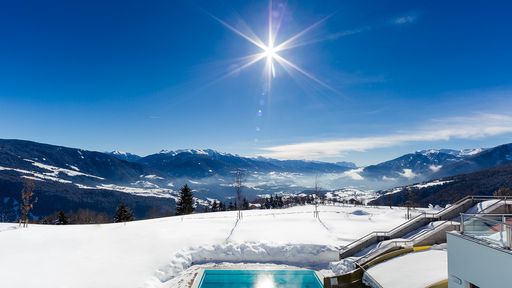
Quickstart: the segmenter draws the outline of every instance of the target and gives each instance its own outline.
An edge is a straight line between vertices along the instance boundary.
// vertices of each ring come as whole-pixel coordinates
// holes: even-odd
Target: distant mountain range
[[[219,152],[209,149],[202,150],[196,149],[185,150],[169,151],[164,150],[159,153],[137,159],[134,161],[169,177],[182,177],[203,178],[215,175],[227,176],[237,169],[241,169],[249,173],[287,172],[292,173],[336,173],[345,171],[356,165],[349,163],[338,164],[315,161],[293,160],[279,160],[259,157],[257,158],[250,158],[232,154]],[[118,155],[112,154],[113,156],[118,157]]]
[[[461,167],[468,163],[472,157],[486,151],[486,149],[480,148],[476,149],[453,150],[449,149],[434,149],[418,151],[414,153],[406,154],[395,159],[378,164],[365,167],[360,174],[363,177],[386,180],[390,180],[404,178],[412,180],[422,180],[436,178],[442,175],[452,175],[457,174],[457,166]],[[474,169],[473,171],[480,169],[478,166],[468,167],[468,171]]]
[[[507,164],[474,172],[441,178],[435,180],[378,191],[379,197],[369,203],[372,205],[403,205],[409,202],[416,206],[420,206],[424,207],[430,204],[444,206],[464,197],[470,195],[485,195],[490,196],[500,188],[512,188],[512,165]]]
[[[38,201],[33,216],[47,215],[59,210],[91,209],[96,211],[112,213],[121,200],[135,211],[137,217],[144,218],[150,209],[168,213],[174,208],[180,186],[186,183],[192,186],[199,208],[210,205],[213,200],[233,201],[233,171],[241,169],[245,176],[244,196],[250,199],[264,195],[279,193],[299,193],[311,188],[318,179],[326,192],[349,187],[363,190],[371,188],[377,190],[420,182],[512,164],[512,143],[488,149],[452,150],[446,149],[417,151],[379,164],[359,168],[351,162],[330,163],[326,162],[297,160],[279,160],[260,157],[252,158],[206,149],[192,149],[161,152],[143,157],[131,153],[116,151],[104,153],[19,140],[0,140],[0,218],[15,219],[23,180],[30,179],[35,182]]]
[[[188,150],[166,151],[144,157],[125,152],[116,151],[104,153],[64,147],[21,140],[0,140],[0,219],[16,219],[19,198],[23,181],[29,179],[35,183],[38,200],[33,216],[47,215],[59,210],[91,209],[96,211],[112,213],[120,201],[124,201],[142,219],[148,211],[156,208],[166,214],[174,208],[180,186],[187,183],[194,189],[199,207],[210,205],[214,199],[228,201],[232,194],[233,171],[241,169],[248,179],[245,194],[249,199],[261,194],[302,189],[298,186],[285,179],[297,174],[318,173],[343,173],[356,165],[350,163],[334,164],[325,162],[294,160],[286,161],[264,158],[250,158],[209,150]]]

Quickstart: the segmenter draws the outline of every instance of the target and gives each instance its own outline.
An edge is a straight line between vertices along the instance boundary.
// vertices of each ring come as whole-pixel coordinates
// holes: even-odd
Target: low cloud
[[[364,171],[362,170],[365,168],[357,168],[359,169],[354,169],[344,172],[343,175],[350,178],[354,180],[364,180],[364,177],[363,177],[359,174]]]
[[[456,117],[432,120],[428,124],[411,131],[383,135],[352,138],[344,138],[321,141],[313,141],[274,146],[262,148],[261,156],[282,159],[322,159],[334,157],[339,157],[349,152],[363,152],[368,150],[393,147],[409,143],[418,142],[447,141],[454,139],[476,139],[493,136],[508,134],[512,134],[512,116],[501,114],[477,114],[472,116],[460,117]]]
[[[412,169],[403,169],[403,172],[398,174],[402,175],[400,176],[410,179],[412,179],[418,176],[418,175],[413,172]]]

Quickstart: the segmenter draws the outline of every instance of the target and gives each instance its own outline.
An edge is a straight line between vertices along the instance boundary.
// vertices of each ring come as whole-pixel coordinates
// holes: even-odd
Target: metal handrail
[[[501,199],[495,203],[485,208],[481,211],[480,210],[479,214],[484,213],[486,212],[484,211],[491,210],[489,209],[493,208],[502,202],[505,202],[505,204],[507,200],[509,200],[511,199],[506,197],[508,196],[503,196],[501,197],[505,197]]]
[[[421,233],[416,235],[412,238],[411,239],[407,239],[395,240],[391,239],[389,243],[386,243],[383,247],[379,247],[379,253],[379,254],[388,250],[391,248],[398,247],[406,247],[406,245],[412,246],[419,240],[423,240],[419,238],[421,238],[427,234],[435,231],[439,229],[443,228],[444,224],[451,222],[453,225],[453,221],[447,220],[445,220],[437,226],[430,230],[426,230]],[[372,258],[376,251],[373,251],[363,256],[355,261],[357,263],[364,263],[367,259]],[[381,248],[385,248],[384,250],[380,249]]]
[[[383,251],[379,251],[379,254],[383,253],[391,248],[398,247],[406,247],[406,245],[410,244],[414,245],[416,240],[421,237],[430,232],[436,231],[438,229],[442,228],[445,223],[452,222],[454,221],[446,220],[431,230],[427,230],[417,235],[410,239],[406,240],[400,240],[394,241],[387,243],[383,248],[387,248]],[[354,262],[356,266],[361,268],[366,276],[372,280],[374,284],[381,288],[383,287],[378,281],[369,274],[367,270],[363,267],[366,260],[373,257],[375,253],[371,252],[365,256],[358,259]],[[392,247],[386,247],[390,245]]]
[[[464,216],[468,216],[472,218],[476,218],[488,221],[493,222],[496,224],[501,224],[512,227],[512,224],[509,224],[505,222],[493,219],[483,216],[480,213],[476,214],[472,214],[462,213],[459,215]],[[483,215],[502,216],[511,216],[512,214],[485,214]],[[463,222],[462,223],[463,225]]]
[[[435,220],[439,220],[442,215],[446,214],[451,211],[460,207],[464,203],[468,200],[475,201],[482,201],[492,199],[500,199],[500,201],[510,199],[510,197],[504,196],[488,196],[484,195],[480,196],[476,195],[469,195],[462,198],[457,201],[452,205],[436,213],[423,213],[418,215],[399,225],[388,231],[375,231],[368,234],[348,244],[340,249],[345,251],[358,244],[366,241],[374,237],[383,236],[389,236],[393,234],[397,230],[402,227],[410,225],[418,220],[422,217],[427,218],[426,215],[428,215]],[[495,205],[496,203],[487,208]]]
[[[425,213],[422,213],[418,215],[399,225],[388,231],[375,231],[371,232],[360,238],[348,244],[341,249],[348,249],[349,247],[364,241],[366,240],[366,238],[370,239],[376,236],[388,236],[398,229],[409,224],[409,223],[416,222],[416,220],[420,218],[425,217]]]

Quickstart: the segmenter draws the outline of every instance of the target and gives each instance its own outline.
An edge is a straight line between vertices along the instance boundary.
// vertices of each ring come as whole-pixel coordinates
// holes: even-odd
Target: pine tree
[[[57,216],[57,219],[56,224],[59,225],[64,225],[69,224],[68,218],[67,217],[63,211],[60,211]]]
[[[248,210],[249,208],[249,203],[245,197],[244,196],[242,207],[243,210]]]
[[[134,217],[132,213],[126,206],[122,201],[117,209],[114,219],[114,222],[118,223],[121,222],[126,222],[133,221],[134,219]]]
[[[284,204],[282,196],[276,196],[276,206],[279,208],[283,208]]]
[[[219,205],[219,211],[226,211],[226,208],[224,202],[220,202]]]
[[[229,204],[227,208],[228,211],[231,211],[235,209],[235,207],[232,202],[229,202]]]
[[[265,198],[265,203],[264,205],[265,209],[270,209],[271,207],[270,200],[269,198]]]
[[[216,200],[214,200],[211,208],[211,211],[214,212],[218,211],[218,204]]]
[[[181,189],[179,199],[177,204],[176,205],[176,215],[183,215],[190,214],[194,212],[194,202],[192,190],[189,188],[187,184],[185,184]]]

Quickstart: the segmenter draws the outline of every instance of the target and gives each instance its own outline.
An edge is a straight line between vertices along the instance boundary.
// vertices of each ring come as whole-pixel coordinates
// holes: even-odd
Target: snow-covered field
[[[302,206],[277,210],[252,210],[243,212],[243,219],[237,221],[235,212],[221,212],[130,222],[123,224],[79,225],[57,226],[31,225],[25,229],[18,229],[16,224],[0,223],[0,245],[2,249],[0,260],[0,287],[76,288],[87,287],[176,287],[177,280],[195,269],[191,265],[223,262],[266,263],[275,263],[319,269],[328,267],[329,262],[337,260],[338,248],[374,230],[388,230],[405,221],[403,208],[319,206],[319,219],[313,217],[314,206]]]

